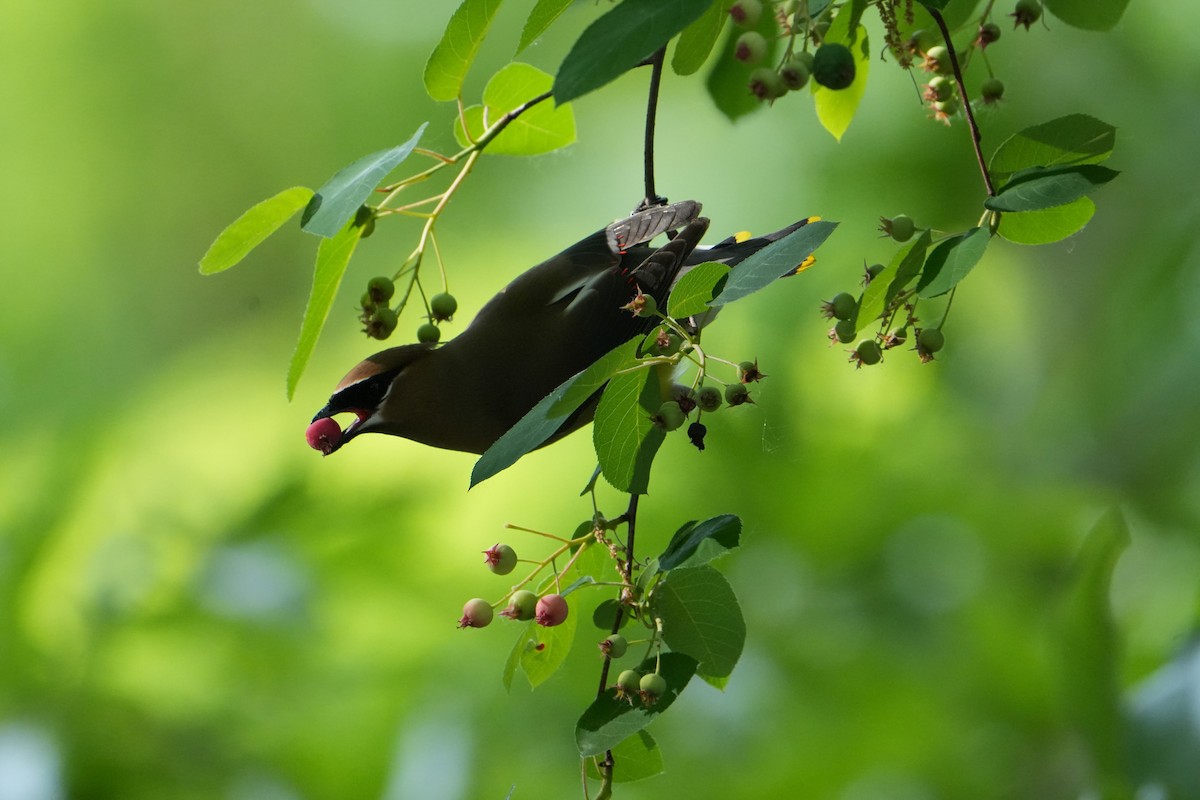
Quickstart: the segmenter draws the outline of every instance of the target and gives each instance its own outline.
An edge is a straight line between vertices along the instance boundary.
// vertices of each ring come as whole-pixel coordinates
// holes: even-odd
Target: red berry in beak
[[[342,431],[337,422],[330,418],[326,417],[317,420],[310,424],[306,431],[306,440],[311,448],[321,451],[325,456],[336,450],[342,439]]]

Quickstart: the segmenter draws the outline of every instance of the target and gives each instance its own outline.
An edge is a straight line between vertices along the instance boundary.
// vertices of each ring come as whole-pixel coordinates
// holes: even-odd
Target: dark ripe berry
[[[944,101],[952,97],[954,89],[954,84],[947,76],[938,75],[933,77],[927,85],[923,97],[924,100],[931,103],[940,101]]]
[[[701,451],[705,449],[704,441],[707,431],[706,426],[699,422],[694,422],[689,425],[687,432],[691,444]]]
[[[738,0],[729,8],[729,15],[735,24],[743,28],[755,28],[760,20],[763,8],[761,0]]]
[[[697,395],[697,403],[701,411],[708,413],[716,411],[722,405],[722,398],[720,390],[714,386],[702,386]]]
[[[617,678],[617,684],[618,692],[625,695],[631,695],[639,690],[640,686],[641,675],[635,670],[623,670]]]
[[[738,374],[739,380],[743,383],[748,383],[760,381],[767,376],[760,371],[756,361],[743,361],[738,366]]]
[[[337,449],[341,441],[343,433],[337,422],[330,418],[324,417],[311,422],[306,431],[306,440],[311,448],[321,451],[323,455],[328,455]]]
[[[681,411],[686,415],[690,413],[697,406],[697,395],[695,390],[691,387],[686,385],[675,383],[670,387],[668,399],[678,405]]]
[[[938,328],[925,328],[920,331],[917,338],[917,345],[918,349],[931,354],[938,352],[944,347],[945,340],[943,332]]]
[[[852,360],[857,361],[859,366],[864,365],[873,365],[879,363],[882,358],[882,350],[878,342],[873,339],[868,339],[859,344],[854,353]]]
[[[751,73],[748,87],[751,93],[760,100],[768,101],[776,99],[784,95],[787,90],[781,77],[772,69],[765,67],[760,67]]]
[[[395,311],[385,306],[374,310],[366,326],[366,332],[370,337],[382,340],[388,338],[395,329],[397,324],[397,316]]]
[[[458,306],[456,298],[452,295],[448,293],[440,293],[433,296],[430,300],[430,310],[434,319],[440,321],[450,320],[457,310]]]
[[[535,619],[538,625],[545,627],[553,627],[561,624],[567,619],[569,612],[569,607],[566,600],[561,595],[552,593],[542,597],[536,602]]]
[[[782,66],[779,73],[781,79],[786,88],[793,91],[803,88],[807,83],[809,76],[809,69],[805,61],[799,58],[793,57]]]
[[[756,31],[747,31],[740,35],[735,44],[734,55],[737,60],[748,65],[755,65],[761,63],[766,57],[768,50],[768,44],[766,38]]]
[[[361,227],[374,220],[376,211],[368,206],[362,205],[356,211],[353,225],[357,227]]]
[[[483,552],[485,556],[485,563],[492,572],[499,575],[506,575],[512,572],[516,566],[518,559],[514,549],[507,544],[498,543]]]
[[[660,674],[654,673],[649,673],[641,677],[639,684],[639,690],[644,702],[651,704],[665,694],[667,690],[667,682]]]
[[[418,342],[431,344],[436,343],[440,340],[441,333],[439,327],[432,323],[424,323],[418,328],[417,335]]]
[[[736,406],[751,402],[748,389],[744,384],[738,383],[727,385],[725,392],[725,400],[731,406]]]
[[[857,314],[858,304],[856,299],[853,295],[843,292],[835,296],[830,302],[830,307],[833,317],[839,320],[850,320]]]
[[[537,595],[528,590],[518,590],[510,597],[509,602],[505,609],[500,612],[501,616],[518,621],[526,621],[534,618],[538,601]]]
[[[851,51],[842,44],[828,43],[820,46],[815,52],[812,73],[813,79],[820,85],[833,90],[843,90],[853,83],[856,73],[856,66]]]
[[[986,49],[987,46],[997,41],[1001,38],[1001,30],[999,26],[994,23],[989,22],[980,26],[975,43],[982,49]]]
[[[493,608],[486,600],[479,598],[470,599],[464,606],[463,614],[458,623],[458,628],[481,628],[490,624],[493,618]]]
[[[618,659],[624,656],[627,651],[628,645],[627,641],[624,636],[617,634],[612,634],[601,642],[599,646],[602,653],[607,657],[614,659]]]
[[[995,78],[989,78],[981,85],[981,95],[985,104],[993,104],[1000,100],[1003,96],[1005,88],[1003,83],[999,80]]]
[[[945,46],[941,45],[936,45],[928,49],[924,54],[924,61],[922,65],[923,69],[929,72],[933,72],[939,74],[947,74],[952,71],[952,67],[949,52]]]
[[[853,342],[857,335],[857,330],[853,320],[840,320],[834,327],[834,333],[836,338],[839,342],[844,344]]]
[[[373,278],[368,282],[367,289],[367,293],[374,305],[381,305],[388,302],[394,294],[395,287],[393,281],[385,276],[378,276]]]
[[[1040,0],[1018,0],[1015,7],[1014,11],[1011,15],[1015,20],[1014,29],[1023,24],[1028,30],[1033,23],[1040,19],[1042,12],[1041,4]]]
[[[665,431],[673,431],[682,426],[685,419],[685,415],[678,403],[671,401],[667,401],[662,404],[658,410],[651,418],[654,425]]]
[[[912,219],[906,215],[900,214],[892,218],[881,217],[881,221],[880,230],[896,241],[902,243],[908,241],[912,236],[915,231],[915,225]]]

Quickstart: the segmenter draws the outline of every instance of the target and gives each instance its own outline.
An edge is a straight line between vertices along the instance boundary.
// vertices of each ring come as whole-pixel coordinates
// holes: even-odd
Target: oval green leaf
[[[627,783],[645,779],[660,774],[665,770],[662,754],[654,738],[646,730],[640,730],[622,741],[612,749],[614,764],[612,779],[614,783]],[[589,760],[587,765],[589,777],[596,781],[601,779],[595,760]]]
[[[199,263],[200,272],[205,275],[217,273],[234,266],[280,227],[311,199],[314,192],[306,187],[292,187],[251,207],[219,234]]]
[[[987,209],[998,211],[1032,211],[1064,205],[1086,195],[1099,186],[1110,181],[1118,175],[1117,171],[1099,165],[1080,165],[1076,166],[1045,168],[1037,167],[1016,173],[996,196],[987,198],[984,204]]]
[[[716,0],[702,16],[683,30],[677,42],[672,56],[671,67],[676,74],[685,76],[695,73],[704,64],[716,43],[728,17],[728,11],[734,0]]]
[[[665,437],[665,432],[651,422],[650,416],[656,412],[662,402],[658,379],[653,369],[637,369],[612,377],[604,391],[596,411],[593,432],[593,442],[603,476],[619,491],[635,494],[646,494],[652,462]]]
[[[1057,17],[1068,24],[1081,29],[1093,31],[1106,31],[1112,29],[1122,17],[1129,0],[1046,0],[1046,7]]]
[[[540,37],[571,4],[574,0],[538,0],[525,23],[516,52],[518,54]]]
[[[963,279],[980,260],[990,241],[991,234],[987,228],[977,227],[964,233],[950,238],[940,243],[929,256],[925,263],[917,288],[920,297],[935,297],[952,289]]]
[[[743,651],[746,634],[745,623],[736,597],[726,578],[710,565],[673,569],[651,594],[651,610],[662,622],[663,641],[674,651],[687,654],[698,661],[698,674],[722,677],[730,676]]]
[[[1001,215],[998,234],[1013,243],[1035,245],[1057,242],[1079,231],[1090,221],[1096,210],[1094,202],[1089,197],[1082,197],[1070,203],[1052,208],[1035,211],[1008,213]]]
[[[502,0],[464,0],[452,16],[440,40],[431,54],[424,68],[424,85],[429,96],[436,101],[451,101],[458,98],[467,73],[488,31]]]
[[[659,559],[659,568],[667,571],[684,566],[697,566],[708,562],[739,546],[741,529],[741,519],[735,515],[727,514],[701,521],[689,521],[679,528]]]
[[[554,82],[555,103],[566,103],[604,85],[641,63],[705,12],[714,0],[624,0],[590,25],[575,43],[561,65]]]
[[[667,681],[668,691],[650,707],[640,703],[630,704],[627,700],[616,697],[615,687],[608,689],[588,707],[577,722],[575,734],[578,751],[584,757],[599,755],[618,746],[625,739],[648,726],[655,718],[670,707],[687,685],[695,673],[697,665],[695,660],[681,653],[670,652],[662,654],[658,662],[659,674]],[[639,665],[638,670],[644,673],[655,671],[655,659],[650,659]]]
[[[574,142],[577,136],[572,106],[554,106],[545,101],[526,110],[507,125],[502,132],[486,145],[486,152],[492,154],[525,156],[542,154],[562,148]],[[553,81],[552,76],[528,64],[512,63],[502,69],[490,79],[483,93],[483,106],[470,106],[464,112],[471,135],[471,141],[478,141],[488,126],[497,122],[507,113],[549,90]],[[455,137],[464,148],[470,144],[463,132],[461,120],[455,120]]]
[[[808,223],[779,240],[768,245],[743,261],[730,271],[724,287],[716,298],[711,302],[712,306],[724,305],[738,300],[763,288],[801,265],[832,233],[839,223],[811,218]]]
[[[674,319],[682,319],[705,312],[709,309],[717,285],[728,273],[730,269],[727,265],[717,262],[705,262],[692,268],[681,277],[669,294],[667,314]]]
[[[997,184],[1006,182],[1014,173],[1037,166],[1050,167],[1100,163],[1110,156],[1115,145],[1116,128],[1093,117],[1083,114],[1071,114],[1051,121],[1024,129],[1005,140],[995,152],[988,168]]]
[[[395,147],[366,156],[340,170],[313,195],[302,216],[302,230],[328,238],[338,234],[346,222],[352,218],[382,180],[389,173],[413,152],[428,123],[423,123],[408,141]]]
[[[863,331],[876,322],[896,294],[904,288],[921,270],[932,235],[927,228],[916,238],[897,251],[889,265],[870,281],[860,300],[855,322],[856,330]]]
[[[540,626],[531,621],[517,644],[521,646],[520,663],[521,669],[532,688],[536,688],[550,678],[562,666],[572,646],[578,622],[578,616],[576,607],[571,607],[568,617],[559,625],[551,627]]]

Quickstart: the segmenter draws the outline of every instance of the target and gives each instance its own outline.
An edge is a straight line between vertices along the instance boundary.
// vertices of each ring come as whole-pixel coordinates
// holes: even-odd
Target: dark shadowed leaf
[[[659,567],[663,570],[670,570],[683,566],[695,566],[706,563],[738,546],[740,542],[741,520],[735,515],[727,514],[700,521],[689,521],[679,528],[659,559]]]
[[[940,243],[929,256],[925,263],[917,289],[921,297],[935,297],[950,290],[969,273],[982,257],[990,241],[990,231],[983,227],[976,227],[962,234],[950,238]]]
[[[1064,205],[1086,195],[1099,186],[1110,181],[1118,175],[1117,171],[1099,165],[1079,165],[1073,166],[1045,168],[1037,167],[1015,173],[994,197],[989,197],[984,204],[986,208],[998,211],[1033,211]]]
[[[710,304],[716,306],[724,305],[743,298],[765,287],[803,263],[832,233],[839,223],[820,220],[814,220],[781,239],[768,245],[740,263],[732,270],[720,294]]]
[[[1051,121],[1024,129],[1006,139],[997,149],[989,164],[989,170],[998,185],[1006,182],[1014,173],[1037,166],[1050,167],[1101,163],[1110,156],[1115,145],[1116,128],[1093,117],[1083,114],[1071,114]]]
[[[659,673],[667,681],[668,691],[653,705],[648,707],[636,700],[632,705],[625,699],[617,698],[615,688],[606,689],[603,695],[595,700],[581,716],[576,727],[576,740],[579,753],[584,757],[598,755],[617,746],[623,740],[649,725],[657,716],[669,708],[695,674],[697,664],[694,659],[681,653],[668,652],[662,654],[658,663]],[[643,673],[654,672],[656,661],[652,658],[642,663],[638,669]]]

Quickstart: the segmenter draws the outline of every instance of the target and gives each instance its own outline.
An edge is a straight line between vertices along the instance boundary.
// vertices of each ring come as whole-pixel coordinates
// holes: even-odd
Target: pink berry
[[[306,440],[311,448],[321,451],[324,455],[328,455],[336,450],[342,441],[342,431],[338,423],[331,418],[325,417],[316,420],[307,427],[306,434]]]
[[[570,609],[566,601],[560,594],[547,594],[539,599],[536,606],[535,617],[537,624],[547,627],[557,626],[566,620]]]
[[[493,608],[486,600],[479,598],[470,599],[464,606],[463,614],[458,623],[459,629],[468,627],[479,628],[487,626],[493,620]]]

